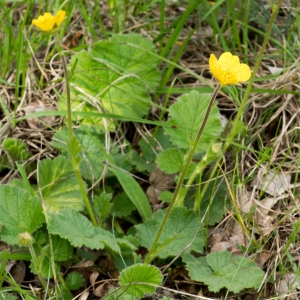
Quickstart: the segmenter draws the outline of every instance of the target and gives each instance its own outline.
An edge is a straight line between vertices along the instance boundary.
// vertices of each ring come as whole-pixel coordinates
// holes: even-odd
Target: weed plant
[[[0,125],[0,235],[1,243],[0,294],[3,299],[132,299],[142,299],[150,295],[154,299],[244,299],[251,296],[257,299],[298,299],[299,279],[299,132],[299,10],[297,1],[228,0],[210,1],[141,1],[137,0],[91,1],[33,1],[21,2],[0,0],[0,85],[1,120]]]

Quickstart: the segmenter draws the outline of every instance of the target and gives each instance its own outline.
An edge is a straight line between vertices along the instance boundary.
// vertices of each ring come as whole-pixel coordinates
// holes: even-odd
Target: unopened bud
[[[33,239],[33,238],[31,234],[27,232],[24,232],[20,234],[19,235],[18,243],[26,247],[30,244]]]

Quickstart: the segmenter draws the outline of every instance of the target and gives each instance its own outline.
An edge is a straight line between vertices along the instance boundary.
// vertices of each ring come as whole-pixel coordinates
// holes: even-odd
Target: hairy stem
[[[69,142],[75,137],[73,133],[72,126],[72,121],[71,100],[70,87],[67,66],[66,59],[62,50],[61,44],[59,40],[57,35],[55,35],[56,41],[59,46],[58,49],[61,59],[63,67],[64,73],[64,77],[66,86],[67,106],[67,123],[69,138]],[[98,226],[96,219],[88,198],[85,190],[84,183],[81,176],[78,164],[78,160],[76,159],[76,155],[71,151],[70,150],[71,159],[73,167],[82,195],[85,205],[91,220],[94,226]]]
[[[165,226],[172,209],[176,203],[177,202],[177,198],[182,187],[183,182],[187,172],[189,166],[192,159],[198,143],[202,134],[208,119],[211,110],[215,99],[221,87],[222,86],[218,85],[215,90],[212,96],[205,115],[200,128],[196,137],[182,172],[171,201],[169,206],[164,217],[154,241],[145,260],[145,263],[148,263],[154,258],[157,245],[160,237]]]

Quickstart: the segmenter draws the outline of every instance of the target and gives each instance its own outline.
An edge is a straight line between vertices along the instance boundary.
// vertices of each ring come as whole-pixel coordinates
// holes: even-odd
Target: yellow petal
[[[220,64],[226,63],[232,59],[232,54],[229,52],[224,52],[219,58],[219,60],[218,60]]]
[[[214,54],[210,55],[209,63],[210,71],[216,78],[222,86],[232,84],[237,84],[240,82],[244,82],[248,80],[251,76],[251,72],[249,66],[245,64],[240,64],[239,56],[233,55],[229,52],[225,52],[219,57],[218,61]]]
[[[214,64],[217,60],[215,55],[214,54],[210,54],[209,65]]]
[[[238,79],[239,82],[245,82],[249,80],[251,76],[251,71],[248,65],[246,64],[240,64],[239,68]]]
[[[65,17],[65,11],[61,10],[59,10],[55,17],[56,23],[58,27],[60,26],[63,21]]]
[[[216,77],[217,77],[220,72],[220,67],[218,62],[217,59],[214,54],[211,54],[209,61],[209,65],[211,73]]]
[[[65,17],[65,11],[61,10],[54,16],[47,12],[32,21],[32,24],[36,26],[41,30],[48,33],[52,33],[58,30]]]

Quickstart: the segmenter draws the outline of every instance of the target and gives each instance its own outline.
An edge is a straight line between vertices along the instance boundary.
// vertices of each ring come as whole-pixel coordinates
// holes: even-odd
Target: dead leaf
[[[150,203],[154,206],[154,205],[158,205],[161,201],[159,200],[159,196],[162,191],[157,188],[154,186],[149,186],[146,192],[146,194]]]
[[[26,274],[26,266],[24,262],[25,261],[18,261],[12,268],[10,271],[11,276],[13,277],[15,282],[19,285],[23,282]]]
[[[259,252],[256,256],[255,261],[260,268],[263,268],[264,266],[264,265],[271,255],[272,254],[268,251],[261,251],[263,252]]]
[[[247,246],[247,242],[243,232],[242,228],[239,224],[238,222],[234,222],[232,233],[229,239],[231,243],[232,242],[235,246],[236,244],[243,245],[245,247]]]
[[[268,66],[267,64],[266,68],[267,67],[271,74],[280,74],[283,70],[283,68],[279,67]]]
[[[240,210],[245,213],[249,213],[251,208],[253,205],[252,197],[251,196],[250,191],[249,193],[245,187],[241,189],[243,190],[238,189],[240,190],[237,191],[237,201],[239,205]]]
[[[284,299],[295,300],[299,299],[298,298],[296,291],[295,293],[296,288],[298,291],[300,288],[300,286],[294,273],[287,273],[289,274],[284,274],[275,287],[276,293],[277,295],[281,295],[286,294]]]
[[[212,246],[214,247],[211,248],[211,252],[217,252],[228,251],[232,251],[232,248],[236,246],[231,242],[223,241],[224,242],[219,242]]]
[[[168,190],[172,188],[174,185],[174,181],[175,175],[166,174],[157,167],[155,167],[155,168],[151,173],[149,179],[150,184],[154,186],[158,189],[162,191]]]
[[[166,174],[157,167],[155,167],[155,168],[151,173],[149,179],[151,186],[149,186],[146,192],[146,194],[150,203],[154,206],[158,205],[161,201],[159,198],[160,193],[164,191],[169,190],[174,186],[174,181],[175,175]]]
[[[209,235],[208,245],[211,247],[212,247],[216,244],[222,241],[225,235],[225,230],[222,228],[216,228],[218,229],[214,229]]]
[[[106,296],[108,292],[113,286],[113,285],[108,282],[104,282],[104,283],[98,286],[94,291],[95,296],[100,297],[101,300],[104,296]]]
[[[270,197],[266,198],[262,201],[256,201],[256,209],[254,215],[254,219],[257,224],[260,225],[260,229],[261,231],[264,235],[268,235],[270,232],[274,230],[274,219],[277,217],[278,213],[273,211],[272,209],[275,204],[280,200],[285,198],[287,196],[283,195],[282,195],[278,197]],[[270,212],[273,212],[271,215]]]
[[[53,116],[44,116],[46,117],[34,118],[27,118],[26,120],[30,128],[35,129],[41,129],[46,127],[47,126],[52,126],[55,122],[55,117]],[[54,108],[49,106],[45,106],[42,102],[32,102],[23,108],[24,112],[25,110],[25,115],[29,115],[33,113],[39,112],[43,112],[49,110],[54,110]]]
[[[71,267],[74,268],[88,268],[94,265],[94,262],[92,261],[85,261],[84,259],[82,260],[78,263]]]
[[[86,300],[88,298],[89,294],[89,293],[90,292],[86,291],[82,293],[79,299],[80,300]]]
[[[93,291],[94,289],[94,287],[96,280],[98,277],[100,273],[96,271],[95,271],[91,273],[90,276],[90,282],[93,287]]]
[[[289,174],[282,174],[284,173],[279,174],[274,170],[268,170],[268,171],[263,167],[261,167],[258,172],[257,177],[251,184],[253,186],[257,186],[258,189],[263,191],[273,196],[278,196],[282,194],[286,191],[294,187],[294,185],[290,184],[291,180],[291,175]]]

